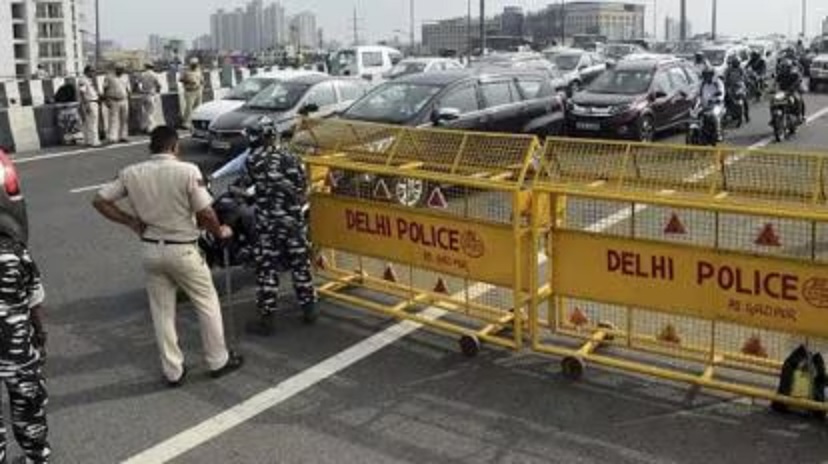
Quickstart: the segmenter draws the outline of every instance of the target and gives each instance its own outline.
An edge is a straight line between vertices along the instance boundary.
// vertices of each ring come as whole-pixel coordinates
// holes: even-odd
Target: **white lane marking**
[[[165,463],[181,455],[268,410],[284,402],[392,344],[419,330],[423,325],[404,320],[319,363],[244,401],[124,461],[123,464],[146,464]],[[634,208],[626,208],[587,227],[589,232],[602,232],[630,218]],[[477,298],[494,288],[487,284],[477,284],[469,288],[469,299]],[[443,310],[431,307],[422,312],[421,316],[429,320],[436,320],[447,313]],[[760,148],[769,144],[771,140],[767,139],[751,146],[748,150]],[[828,112],[828,107],[813,116],[815,120]],[[635,210],[639,212],[647,209],[646,205],[636,205]],[[545,255],[539,255],[540,264],[546,263]],[[464,293],[460,292],[452,296],[456,298],[464,298]]]
[[[38,161],[42,161],[89,154],[100,154],[120,148],[125,148],[148,143],[148,140],[139,140],[131,142],[112,145],[107,145],[76,150],[47,154],[18,158],[13,159],[15,164],[24,164]]]
[[[94,185],[83,187],[77,188],[70,190],[70,193],[74,194],[86,192],[96,190],[98,190],[108,184],[100,184],[98,185]]]

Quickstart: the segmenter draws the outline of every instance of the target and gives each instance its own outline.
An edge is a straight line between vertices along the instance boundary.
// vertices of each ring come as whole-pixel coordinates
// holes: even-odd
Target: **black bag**
[[[820,353],[811,354],[805,346],[800,345],[784,361],[780,376],[780,380],[777,393],[781,395],[807,399],[825,403],[826,373],[825,361]],[[775,401],[770,404],[774,411],[782,413],[790,412],[791,406]],[[808,411],[812,416],[823,419],[827,416],[825,411]]]

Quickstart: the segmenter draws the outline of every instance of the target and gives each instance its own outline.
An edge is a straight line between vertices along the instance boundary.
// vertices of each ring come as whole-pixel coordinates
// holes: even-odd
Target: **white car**
[[[224,98],[205,103],[195,109],[192,118],[192,138],[197,141],[208,143],[210,137],[209,128],[212,122],[221,116],[239,108],[263,90],[275,82],[307,75],[323,74],[315,71],[299,70],[282,70],[262,73],[248,78],[233,88]]]
[[[383,76],[387,79],[394,79],[411,74],[424,73],[438,71],[454,70],[463,69],[464,67],[460,62],[454,59],[434,57],[419,57],[415,58],[407,58],[402,60]]]
[[[818,55],[811,61],[810,69],[809,90],[813,92],[817,91],[820,85],[824,84],[828,84],[828,36],[825,36],[819,39],[816,39],[812,45],[812,50]]]
[[[733,56],[738,57],[743,67],[747,64],[750,56],[750,50],[747,46],[741,45],[715,45],[706,47],[701,50],[707,60],[715,70],[718,76],[723,76],[728,66],[729,61]]]

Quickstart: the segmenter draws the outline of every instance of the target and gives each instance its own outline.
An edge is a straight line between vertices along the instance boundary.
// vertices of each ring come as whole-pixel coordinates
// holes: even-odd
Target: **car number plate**
[[[211,143],[212,148],[220,150],[226,150],[231,148],[231,146],[230,142],[226,141],[218,140],[213,140]]]
[[[598,123],[586,122],[576,122],[576,128],[580,130],[596,131],[600,130],[600,124]]]

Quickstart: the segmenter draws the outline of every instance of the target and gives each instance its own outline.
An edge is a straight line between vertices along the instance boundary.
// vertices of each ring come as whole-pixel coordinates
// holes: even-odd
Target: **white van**
[[[403,55],[398,49],[382,46],[359,46],[340,49],[332,55],[329,66],[332,75],[361,77],[372,82],[377,82],[383,79],[383,74],[388,72],[403,59]]]

